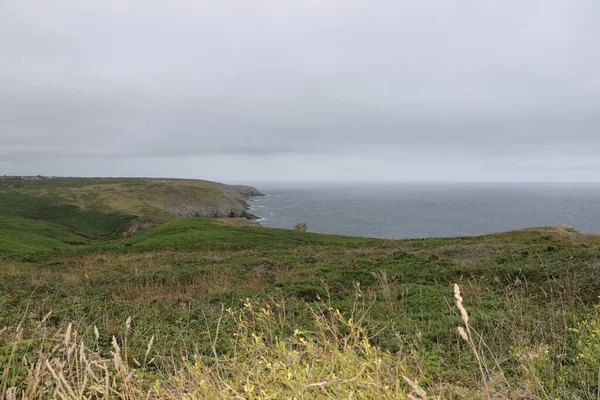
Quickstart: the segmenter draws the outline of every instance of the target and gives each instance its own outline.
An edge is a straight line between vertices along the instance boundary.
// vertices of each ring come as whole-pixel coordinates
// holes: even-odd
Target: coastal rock
[[[261,218],[250,213],[250,207],[247,200],[252,197],[265,196],[254,187],[236,185],[232,186],[222,185],[217,186],[220,193],[203,195],[201,192],[197,192],[195,196],[187,193],[174,197],[166,209],[181,218],[198,217],[221,218],[244,218],[250,220],[257,220]]]
[[[294,229],[297,231],[302,232],[306,232],[307,230],[307,224],[305,223],[300,223],[296,225]]]
[[[237,188],[239,194],[247,198],[252,197],[261,197],[265,196],[264,194],[260,192],[257,188],[251,186],[233,185],[233,187]]]

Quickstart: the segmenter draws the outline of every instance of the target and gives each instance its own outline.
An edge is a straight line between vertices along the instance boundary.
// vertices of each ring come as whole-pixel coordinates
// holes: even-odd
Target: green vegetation
[[[0,258],[6,254],[59,249],[65,248],[64,244],[78,244],[116,239],[124,235],[128,236],[153,226],[188,216],[245,216],[245,205],[242,193],[253,193],[251,188],[240,186],[229,186],[213,182],[192,180],[108,178],[56,178],[31,181],[14,180],[0,180],[0,217],[4,222],[0,224]],[[14,233],[14,224],[29,224],[31,228],[16,229],[25,233],[35,231],[39,235],[34,239]],[[46,236],[51,239],[44,239],[40,236]]]
[[[600,324],[596,306],[600,292],[600,239],[562,227],[541,228],[477,237],[393,241],[323,235],[239,225],[233,220],[194,218],[173,221],[120,240],[101,240],[101,235],[79,222],[79,231],[53,218],[35,220],[5,211],[0,227],[0,249],[7,249],[0,267],[0,397],[29,398],[244,398],[353,399],[394,398],[595,399],[598,395]],[[461,308],[457,306],[456,282],[460,287]]]
[[[89,242],[83,237],[75,234],[61,226],[43,221],[39,221],[22,218],[0,218],[0,246],[5,256],[10,255],[17,255],[36,252],[68,249],[75,245],[83,245]]]

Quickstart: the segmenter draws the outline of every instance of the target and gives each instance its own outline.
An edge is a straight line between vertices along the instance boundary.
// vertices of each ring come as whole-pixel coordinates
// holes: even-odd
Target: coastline
[[[248,215],[250,215],[253,217],[252,221],[261,226],[262,226],[260,222],[265,221],[265,217],[257,214],[257,207],[254,205],[257,198],[264,198],[270,196],[267,194],[265,194],[259,191],[260,195],[256,196],[247,196],[246,200],[248,207],[247,211],[249,211]]]
[[[244,218],[257,222],[263,218],[255,214],[251,204],[255,198],[260,197],[265,197],[265,195],[255,187],[251,186],[241,186],[235,185],[234,187],[242,189],[239,192],[242,197],[243,195],[244,201],[243,199],[245,210],[242,216]]]
[[[292,229],[299,222],[306,222],[311,232],[335,235],[367,237],[385,239],[408,239],[470,237],[541,227],[570,225],[583,233],[600,234],[600,220],[591,217],[600,205],[600,186],[580,185],[559,186],[553,185],[510,185],[505,183],[498,185],[415,185],[411,184],[328,187],[317,188],[313,186],[283,187],[270,186],[265,196],[260,198],[249,198],[249,213],[256,217],[255,221],[268,228]]]

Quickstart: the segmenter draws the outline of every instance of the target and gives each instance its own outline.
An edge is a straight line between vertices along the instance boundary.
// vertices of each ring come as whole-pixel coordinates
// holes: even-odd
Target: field
[[[369,399],[373,398],[538,399],[597,399],[600,375],[600,319],[597,307],[600,290],[600,239],[563,227],[548,227],[476,237],[395,241],[323,235],[251,226],[236,219],[178,218],[123,239],[119,238],[128,221],[161,213],[141,214],[132,201],[113,195],[108,207],[103,196],[74,196],[77,182],[65,182],[52,190],[25,189],[19,194],[5,192],[0,211],[0,398],[226,398]],[[119,181],[123,187],[136,187],[137,181]],[[66,217],[59,212],[67,203],[71,208]]]

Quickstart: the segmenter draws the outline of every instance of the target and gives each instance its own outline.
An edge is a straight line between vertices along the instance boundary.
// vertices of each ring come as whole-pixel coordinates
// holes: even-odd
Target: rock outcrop
[[[215,182],[195,180],[157,179],[140,180],[135,182],[133,197],[128,192],[124,195],[136,205],[135,210],[142,210],[137,219],[132,221],[121,236],[127,238],[152,227],[173,220],[194,217],[223,218],[244,218],[252,221],[260,219],[249,212],[250,208],[248,201],[250,197],[265,196],[254,187],[238,185],[228,185]]]
[[[248,186],[236,185],[231,186],[237,189],[238,189],[240,195],[241,195],[248,198],[251,197],[260,197],[264,196],[264,194],[254,187]]]
[[[234,185],[221,185],[219,188],[219,193],[211,198],[203,198],[203,196],[191,196],[187,193],[183,195],[175,197],[166,208],[180,218],[199,217],[222,218],[245,218],[251,220],[256,220],[260,218],[249,212],[250,207],[247,201],[250,197],[265,196],[254,187]]]
[[[306,232],[307,230],[307,224],[305,223],[300,223],[296,225],[294,229],[297,231],[302,232]]]

